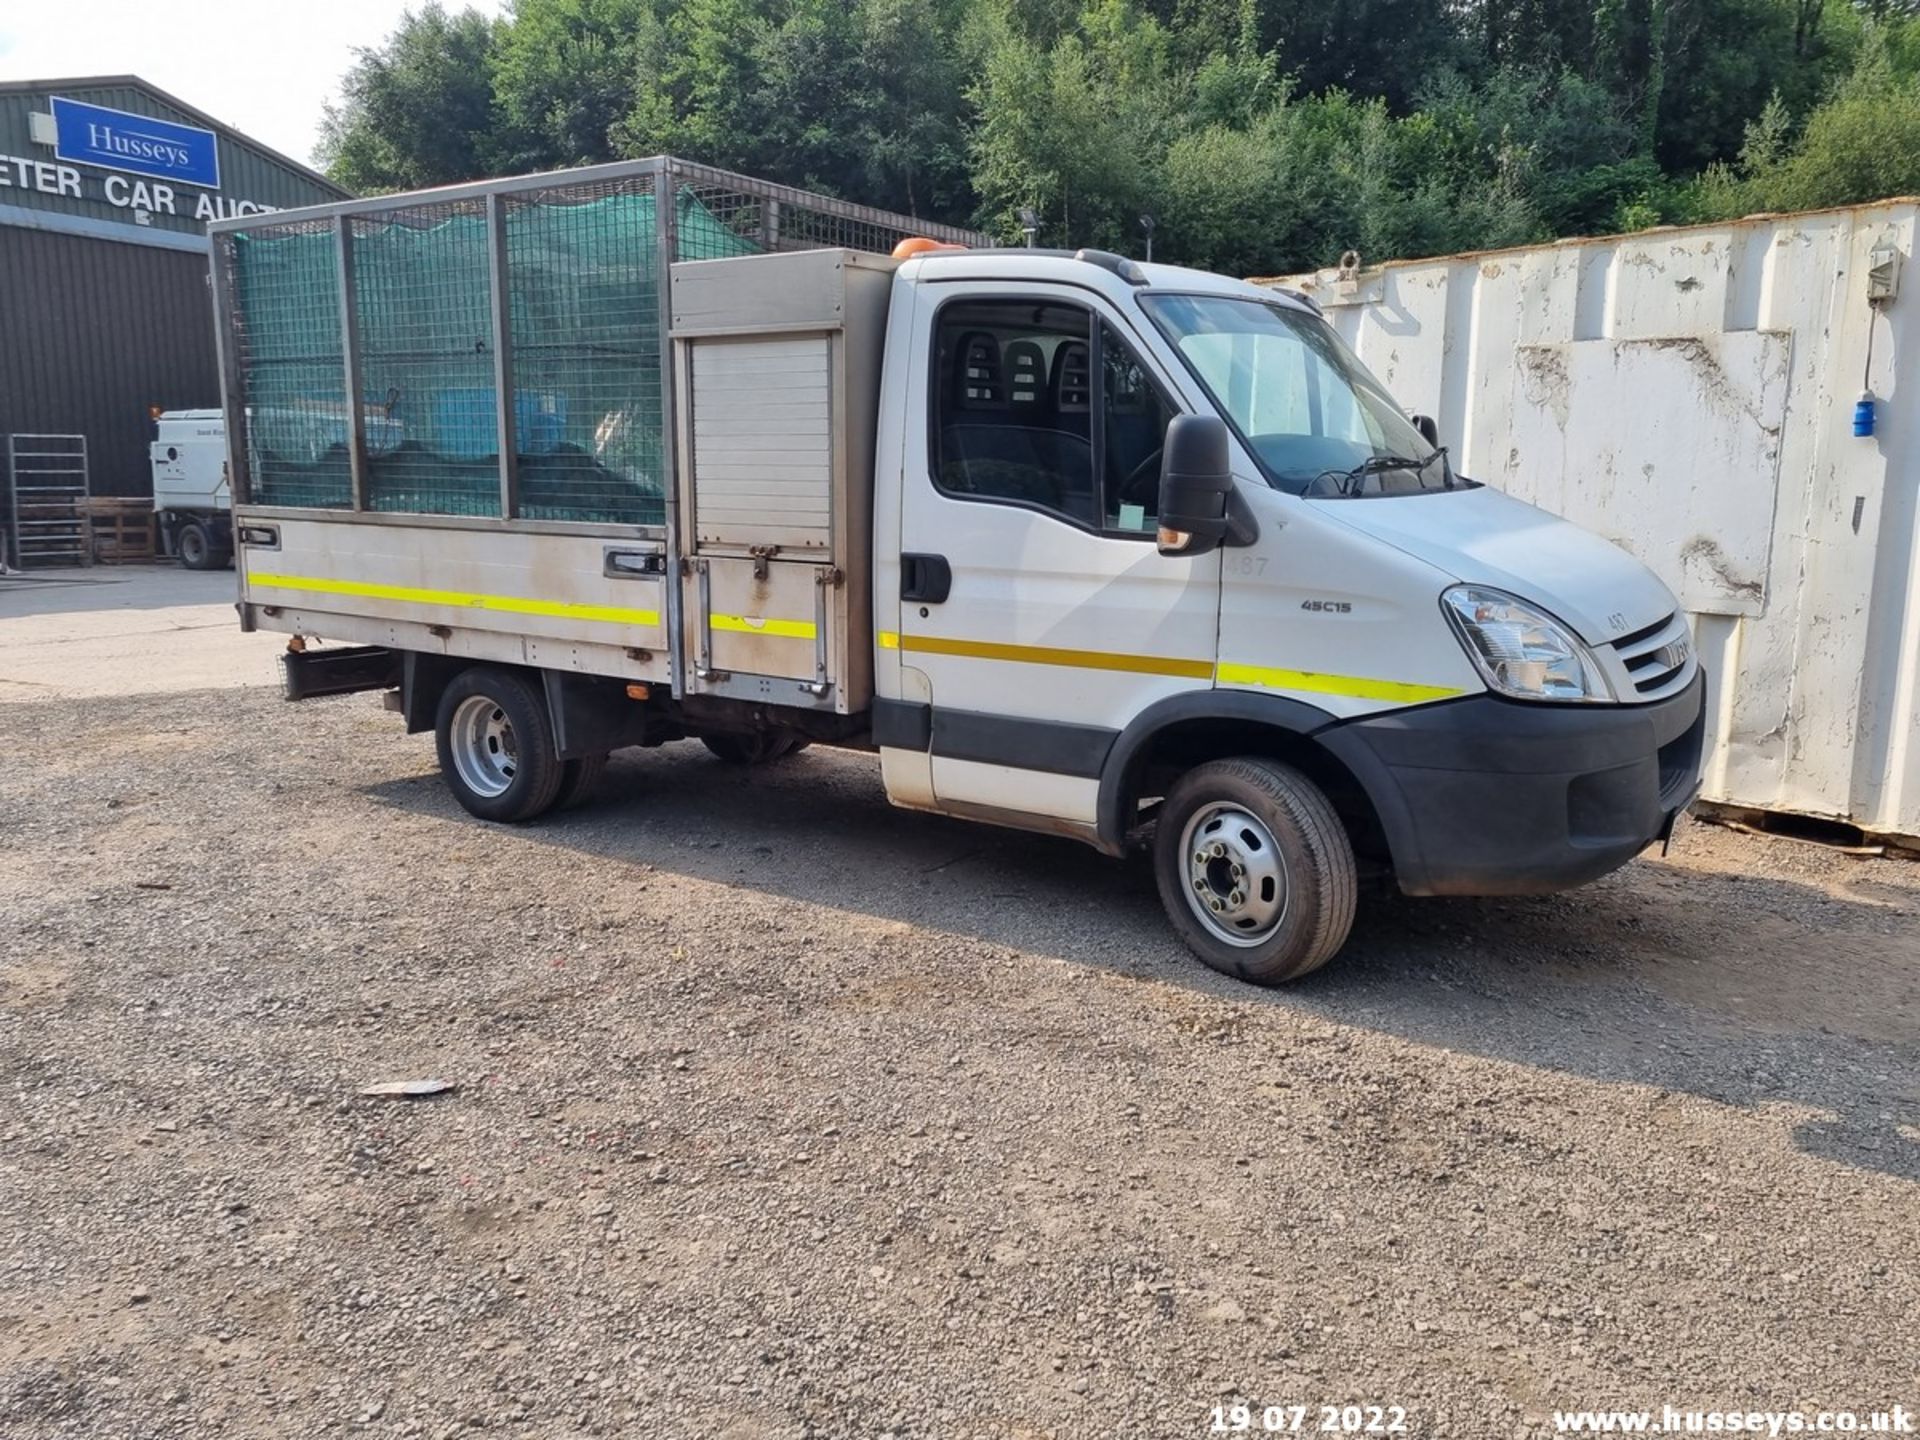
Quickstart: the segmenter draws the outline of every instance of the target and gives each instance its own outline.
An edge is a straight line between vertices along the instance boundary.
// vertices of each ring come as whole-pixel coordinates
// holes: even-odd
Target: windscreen
[[[1443,454],[1430,445],[1326,323],[1298,309],[1251,298],[1212,295],[1160,294],[1143,296],[1142,305],[1208,391],[1219,410],[1245,442],[1274,486],[1294,493],[1357,496],[1437,490],[1467,483],[1452,475]]]

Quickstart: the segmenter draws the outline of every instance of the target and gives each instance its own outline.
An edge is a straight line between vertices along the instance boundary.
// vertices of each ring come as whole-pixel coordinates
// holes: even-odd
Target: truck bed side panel
[[[242,512],[242,531],[273,535],[273,545],[242,542],[242,601],[259,627],[345,640],[644,679],[667,679],[663,546],[657,541],[435,527],[417,522],[391,525],[322,518],[287,518]]]

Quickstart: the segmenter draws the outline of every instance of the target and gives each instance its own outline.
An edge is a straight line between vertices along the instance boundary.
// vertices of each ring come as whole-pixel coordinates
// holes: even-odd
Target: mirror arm
[[[1254,545],[1260,538],[1260,529],[1257,517],[1252,508],[1242,496],[1237,482],[1227,497],[1227,514],[1228,528],[1221,542],[1224,547],[1246,547]]]

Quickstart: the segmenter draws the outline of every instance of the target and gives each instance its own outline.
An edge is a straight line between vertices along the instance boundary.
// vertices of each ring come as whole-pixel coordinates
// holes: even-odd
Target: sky
[[[380,44],[415,0],[283,0],[61,0],[57,3],[7,0],[0,4],[0,81],[133,73],[245,134],[303,163],[311,163],[325,103],[337,98],[340,78],[352,63],[354,48]],[[499,13],[506,0],[470,0],[482,12]]]

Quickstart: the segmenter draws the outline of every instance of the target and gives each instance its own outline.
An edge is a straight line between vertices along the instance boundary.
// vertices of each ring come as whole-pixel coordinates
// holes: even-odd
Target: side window
[[[1129,347],[1108,325],[1099,328],[1102,381],[1101,408],[1102,528],[1126,531],[1152,531],[1155,527],[1164,434],[1174,413]]]
[[[1076,305],[1030,300],[952,301],[938,312],[934,341],[933,478],[940,489],[956,496],[1018,502],[1046,510],[1083,525],[1099,526],[1092,430],[1090,314]]]

